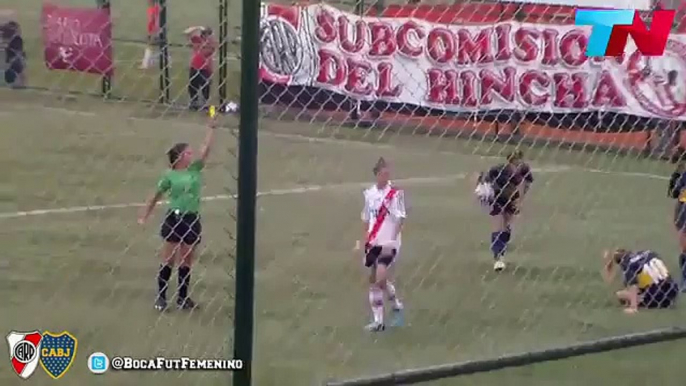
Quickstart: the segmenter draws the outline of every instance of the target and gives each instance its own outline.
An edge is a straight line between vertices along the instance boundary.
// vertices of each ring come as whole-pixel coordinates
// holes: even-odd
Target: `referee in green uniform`
[[[159,201],[168,195],[169,205],[160,229],[160,235],[164,242],[161,252],[161,265],[157,276],[158,292],[155,303],[155,310],[164,311],[167,307],[167,289],[174,265],[178,263],[178,290],[177,305],[179,309],[193,310],[197,305],[189,296],[188,292],[195,249],[201,240],[202,229],[200,209],[202,182],[202,172],[214,140],[214,135],[216,127],[215,110],[211,107],[208,131],[198,157],[194,157],[192,148],[186,143],[177,143],[167,151],[169,166],[160,179],[156,191],[146,203],[138,220],[139,224],[144,224]]]

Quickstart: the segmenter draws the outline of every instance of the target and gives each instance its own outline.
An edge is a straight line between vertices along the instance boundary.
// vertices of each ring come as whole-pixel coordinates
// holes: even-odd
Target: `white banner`
[[[508,0],[508,2],[517,3],[534,4],[557,5],[577,7],[598,8],[623,9],[627,9],[648,10],[652,9],[652,0],[601,0],[603,1],[595,0]],[[671,9],[673,7],[666,7]]]
[[[640,56],[630,38],[624,58],[586,58],[584,54],[590,28],[573,26],[506,22],[492,25],[468,26],[434,24],[420,19],[363,17],[343,12],[325,4],[304,6],[264,5],[262,20],[261,75],[263,80],[287,85],[316,87],[362,100],[407,104],[455,112],[499,110],[556,113],[601,111],[686,120],[686,35],[671,35],[664,57],[646,58]]]

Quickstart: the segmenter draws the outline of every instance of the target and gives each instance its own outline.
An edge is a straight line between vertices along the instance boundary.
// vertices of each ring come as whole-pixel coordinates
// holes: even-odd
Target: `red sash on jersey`
[[[389,207],[398,190],[394,188],[391,188],[385,197],[381,206],[378,212],[374,223],[371,230],[368,234],[367,243],[370,243],[377,235],[389,211],[388,207]]]

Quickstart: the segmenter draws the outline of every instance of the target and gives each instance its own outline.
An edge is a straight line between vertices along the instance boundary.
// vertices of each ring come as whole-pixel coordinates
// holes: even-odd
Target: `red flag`
[[[112,34],[112,27],[109,9],[64,7],[48,4],[44,4],[42,14],[42,21],[44,48],[44,55],[46,67],[50,69],[92,73],[113,76]]]

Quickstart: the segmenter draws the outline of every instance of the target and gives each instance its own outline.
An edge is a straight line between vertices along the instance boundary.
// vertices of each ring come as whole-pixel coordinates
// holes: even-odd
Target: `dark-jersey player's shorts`
[[[640,307],[651,308],[668,308],[672,306],[677,298],[679,291],[677,284],[672,280],[666,280],[661,283],[649,286],[642,294],[642,298],[639,304]]]
[[[198,213],[181,213],[170,209],[167,213],[161,226],[160,233],[161,237],[166,241],[172,243],[182,243],[188,245],[196,245],[201,241],[202,227],[200,217]]]
[[[392,264],[397,254],[397,249],[393,248],[390,255],[381,255],[382,250],[382,246],[374,246],[367,244],[365,247],[365,256],[364,263],[365,267],[373,267],[380,264],[382,265],[389,266]]]
[[[517,202],[519,198],[519,193],[515,193],[511,198],[502,197],[498,197],[492,202],[489,215],[494,216],[498,216],[504,214],[515,215],[519,213],[519,209],[517,205]]]

